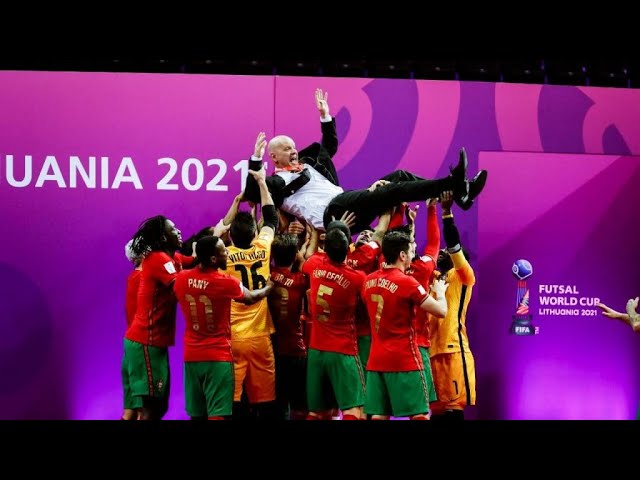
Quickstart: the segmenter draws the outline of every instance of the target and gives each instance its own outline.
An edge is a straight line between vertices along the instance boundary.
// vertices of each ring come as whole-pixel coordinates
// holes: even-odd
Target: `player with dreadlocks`
[[[138,396],[139,419],[160,419],[167,413],[170,385],[168,347],[175,344],[176,302],[172,287],[178,273],[185,266],[192,266],[195,261],[194,257],[188,257],[176,252],[182,245],[181,233],[172,221],[161,215],[157,215],[144,221],[132,238],[131,251],[135,256],[143,256],[136,312],[132,322],[125,334],[124,345],[127,376],[123,375],[123,382],[128,381],[128,385],[123,385],[134,398]]]

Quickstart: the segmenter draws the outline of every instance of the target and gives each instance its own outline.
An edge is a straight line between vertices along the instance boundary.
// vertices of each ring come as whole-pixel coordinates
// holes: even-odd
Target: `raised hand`
[[[328,92],[323,93],[322,89],[318,88],[315,92],[316,105],[321,116],[322,117],[329,115],[329,108],[327,100],[328,96]]]
[[[441,206],[443,213],[447,214],[450,213],[451,207],[453,203],[453,192],[451,191],[447,191],[442,193],[441,198]]]
[[[437,299],[444,297],[449,285],[446,281],[444,277],[440,277],[439,279],[433,281],[431,285],[431,290],[435,295]]]
[[[223,219],[222,218],[214,228],[213,233],[214,236],[221,237],[227,232],[229,231],[231,225],[225,225],[223,221]],[[194,253],[195,251],[195,242],[194,244]]]
[[[633,318],[638,315],[636,310],[637,310],[638,305],[640,298],[640,297],[636,297],[635,299],[629,299],[626,305],[626,311],[628,315],[632,318]]]
[[[294,221],[289,224],[287,233],[291,234],[298,235],[305,231],[306,229],[304,225],[295,219]]]
[[[349,228],[351,228],[356,225],[356,217],[355,213],[347,211],[345,211],[342,216],[339,220],[346,224]],[[332,218],[335,220],[335,217]]]
[[[254,149],[254,157],[262,159],[267,144],[265,132],[259,132],[258,136],[257,137]]]
[[[416,204],[414,208],[410,208],[412,207],[410,206],[406,209],[405,213],[407,220],[410,224],[414,224],[416,219],[420,204]]]

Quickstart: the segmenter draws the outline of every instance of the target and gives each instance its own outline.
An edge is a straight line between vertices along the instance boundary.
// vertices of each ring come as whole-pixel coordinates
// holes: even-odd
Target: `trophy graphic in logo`
[[[517,335],[534,335],[539,333],[539,328],[532,325],[532,316],[529,311],[530,295],[526,280],[532,275],[533,271],[531,263],[524,259],[519,259],[512,265],[512,272],[517,279],[516,302],[515,309],[515,313],[512,318],[512,322],[510,332]]]

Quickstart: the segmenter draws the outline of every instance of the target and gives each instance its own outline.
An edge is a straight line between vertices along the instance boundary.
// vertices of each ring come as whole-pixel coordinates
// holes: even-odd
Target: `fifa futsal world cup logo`
[[[512,265],[512,272],[517,279],[516,301],[515,308],[515,313],[512,318],[512,322],[510,332],[517,335],[534,335],[539,333],[539,327],[531,325],[532,317],[530,313],[530,294],[526,280],[533,274],[531,262],[523,259],[519,259]]]

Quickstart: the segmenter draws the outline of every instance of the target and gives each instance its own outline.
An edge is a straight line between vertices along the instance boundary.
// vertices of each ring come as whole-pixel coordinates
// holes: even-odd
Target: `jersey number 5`
[[[317,316],[317,320],[324,322],[327,322],[329,318],[330,310],[329,304],[325,298],[324,299],[322,295],[331,296],[333,292],[333,288],[320,284],[316,298],[316,303],[317,307],[322,309],[322,313],[318,312]]]

